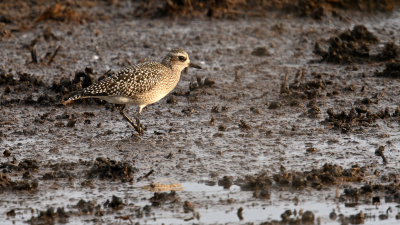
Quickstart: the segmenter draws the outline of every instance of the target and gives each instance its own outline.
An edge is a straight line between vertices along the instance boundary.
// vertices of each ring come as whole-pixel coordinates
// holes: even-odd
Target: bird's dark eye
[[[183,56],[179,56],[178,59],[181,61],[185,61],[187,59]]]

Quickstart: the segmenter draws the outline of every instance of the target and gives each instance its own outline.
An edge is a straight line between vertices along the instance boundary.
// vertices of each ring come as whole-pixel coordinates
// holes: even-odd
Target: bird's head
[[[163,64],[169,67],[174,70],[178,70],[181,71],[186,68],[189,67],[193,67],[199,69],[203,69],[198,65],[190,62],[189,56],[188,55],[184,50],[177,48],[170,50],[162,59],[162,64]]]

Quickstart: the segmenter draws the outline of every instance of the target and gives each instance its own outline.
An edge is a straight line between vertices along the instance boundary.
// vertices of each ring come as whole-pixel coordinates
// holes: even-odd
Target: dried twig
[[[34,63],[38,63],[36,49],[35,45],[36,45],[38,41],[37,38],[35,38],[28,47],[29,52],[30,51],[33,64]]]
[[[138,182],[144,178],[148,178],[154,171],[153,169],[145,175],[141,177],[138,178],[137,181]]]
[[[62,46],[58,46],[54,53],[48,62],[48,65],[52,64],[50,63],[53,62],[54,58],[58,52],[61,47]]]

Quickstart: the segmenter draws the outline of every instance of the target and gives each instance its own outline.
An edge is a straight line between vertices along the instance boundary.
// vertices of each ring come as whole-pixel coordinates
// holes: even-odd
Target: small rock
[[[307,149],[306,152],[309,153],[314,153],[318,151],[318,149],[314,147],[311,147]]]
[[[281,107],[282,105],[280,102],[274,101],[270,103],[268,109],[277,109]]]
[[[215,81],[211,78],[205,78],[203,85],[206,86],[212,87],[215,83]]]
[[[74,127],[77,121],[75,120],[72,120],[68,121],[68,122],[66,126],[69,127]]]
[[[188,201],[185,201],[183,207],[185,213],[194,212],[194,205]]]
[[[5,150],[3,153],[4,157],[9,157],[11,154],[12,153],[8,150]]]
[[[13,209],[11,210],[6,213],[8,217],[15,217],[16,216],[15,209]]]
[[[255,48],[251,54],[254,56],[258,56],[260,57],[265,56],[269,56],[271,55],[267,48],[268,47],[258,47],[256,48]]]
[[[113,195],[111,203],[110,202],[109,207],[113,208],[114,209],[122,209],[123,207],[123,203],[122,198],[116,197],[118,196]]]
[[[177,104],[178,102],[177,98],[173,95],[171,95],[167,100],[166,102],[169,104]]]
[[[313,223],[315,219],[314,213],[310,211],[307,211],[303,213],[302,216],[302,222],[305,223]]]

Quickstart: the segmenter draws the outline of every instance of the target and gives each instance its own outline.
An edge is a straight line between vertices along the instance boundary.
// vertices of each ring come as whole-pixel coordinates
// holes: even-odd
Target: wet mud
[[[398,40],[400,17],[397,3],[392,1],[306,1],[61,1],[57,3],[42,1],[28,1],[0,2],[0,105],[1,110],[0,123],[0,220],[5,224],[184,224],[194,223],[211,224],[396,224],[400,221],[399,144],[400,108],[398,99],[400,70]],[[143,135],[138,135],[119,113],[121,106],[94,99],[79,100],[64,107],[62,103],[75,92],[109,76],[126,66],[147,61],[159,61],[164,53],[176,46],[187,51],[192,62],[200,65],[205,69],[183,71],[179,84],[168,96],[143,110],[141,120],[146,129]],[[131,105],[126,112],[133,116],[137,109]]]

